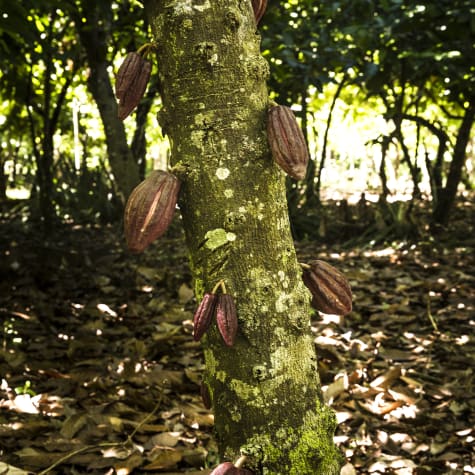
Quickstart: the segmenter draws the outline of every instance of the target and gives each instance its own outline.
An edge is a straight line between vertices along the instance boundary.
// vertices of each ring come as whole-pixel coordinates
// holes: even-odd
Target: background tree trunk
[[[318,168],[316,185],[315,183],[314,188],[314,195],[319,205],[321,204],[321,193],[322,173],[325,166],[327,155],[327,149],[329,137],[329,133],[333,117],[333,113],[337,102],[343,89],[346,85],[347,77],[347,73],[345,72],[341,80],[338,84],[337,88],[331,102],[327,119],[323,138],[322,149]]]
[[[466,110],[459,129],[450,166],[445,188],[440,190],[438,200],[432,216],[433,220],[433,229],[440,225],[445,227],[448,224],[457,193],[458,186],[461,180],[462,172],[466,157],[466,151],[470,138],[470,134],[475,118],[475,103],[471,103]]]
[[[65,72],[66,77],[59,90],[55,90],[54,83],[54,41],[55,33],[53,28],[56,12],[52,17],[47,29],[43,44],[45,48],[45,56],[44,60],[45,68],[41,96],[34,91],[33,73],[33,65],[30,65],[25,101],[27,105],[27,113],[30,136],[37,168],[36,175],[36,182],[38,189],[38,201],[40,214],[46,231],[49,231],[56,215],[53,180],[54,176],[53,166],[54,162],[54,135],[57,130],[63,106],[65,102],[67,92],[76,72],[77,65],[75,63],[69,72]],[[37,99],[41,100],[41,108],[37,103]]]
[[[154,101],[158,95],[158,80],[157,76],[152,76],[145,95],[137,107],[136,112],[136,126],[130,147],[134,158],[134,160],[138,167],[140,180],[145,179],[146,169],[146,153],[147,149],[146,144],[146,135],[147,117]]]
[[[109,162],[122,201],[126,200],[132,189],[139,183],[139,167],[128,145],[123,122],[118,118],[116,97],[111,82],[108,70],[109,62],[107,58],[108,42],[112,26],[112,9],[110,1],[105,4],[97,3],[83,2],[82,11],[71,11],[78,30],[81,42],[86,52],[90,71],[88,82],[89,89],[96,103],[104,126]]]
[[[265,132],[265,120],[268,98],[265,82],[268,75],[268,65],[259,53],[260,42],[249,1],[236,0],[200,2],[147,0],[145,4],[158,48],[159,73],[164,107],[160,115],[161,125],[171,140],[173,170],[182,180],[180,204],[198,300],[222,278],[237,304],[239,323],[238,339],[232,349],[224,345],[214,325],[203,340],[206,367],[205,382],[211,393],[218,446],[222,457],[231,460],[244,453],[249,456],[248,466],[256,473],[295,475],[338,474],[341,460],[332,439],[336,423],[334,415],[322,402],[314,345],[309,323],[309,294],[303,284],[290,232],[286,201],[284,176],[271,159]]]

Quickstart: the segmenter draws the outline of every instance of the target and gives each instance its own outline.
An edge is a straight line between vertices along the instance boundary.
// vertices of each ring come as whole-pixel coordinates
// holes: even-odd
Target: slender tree
[[[281,101],[296,101],[303,81],[320,89],[328,82],[333,82],[345,72],[348,76],[347,85],[358,85],[365,94],[378,97],[385,107],[384,116],[394,127],[392,134],[399,147],[414,184],[414,197],[420,196],[419,183],[421,177],[417,147],[411,147],[405,132],[408,120],[417,126],[423,122],[430,125],[419,130],[422,138],[432,133],[442,146],[435,153],[426,155],[425,163],[432,178],[433,224],[445,226],[451,215],[461,177],[464,171],[466,154],[473,120],[475,69],[474,31],[471,25],[472,8],[470,0],[419,0],[372,2],[364,0],[346,0],[323,2],[300,0],[296,2],[269,2],[270,7],[264,18],[264,31],[265,55],[270,59],[273,76],[271,86]],[[448,139],[441,143],[442,134]],[[297,74],[301,81],[293,80]]]
[[[54,189],[54,137],[64,117],[64,109],[67,94],[79,65],[79,52],[69,25],[58,11],[48,11],[46,5],[36,8],[32,8],[29,13],[36,24],[32,29],[37,33],[35,43],[31,45],[22,45],[20,50],[25,58],[25,63],[19,60],[19,67],[10,68],[8,74],[9,80],[16,79],[16,84],[13,93],[26,110],[33,154],[36,162],[36,186],[33,191],[38,193],[40,213],[45,225],[45,229],[49,229],[56,212],[53,193]]]
[[[205,3],[185,0],[147,0],[145,4],[157,47],[163,107],[160,116],[161,126],[171,139],[171,168],[182,180],[180,204],[198,299],[221,279],[237,304],[239,331],[234,347],[226,347],[214,325],[203,338],[206,368],[203,385],[209,390],[215,415],[216,435],[221,457],[232,460],[241,455],[247,455],[246,465],[257,474],[331,475],[339,473],[340,456],[333,443],[333,435],[336,424],[333,412],[323,404],[310,325],[309,294],[303,284],[290,231],[285,194],[284,175],[271,159],[265,131],[265,122],[268,99],[266,84],[268,66],[260,53],[260,44],[250,0],[210,0]]]
[[[103,122],[108,154],[109,162],[115,178],[119,194],[124,201],[139,181],[139,167],[128,144],[124,126],[117,113],[117,104],[109,72],[110,63],[109,50],[113,28],[113,17],[112,0],[104,0],[92,3],[82,0],[78,3],[72,1],[68,6],[69,12],[73,18],[86,54],[90,72],[88,80],[88,85],[96,103]]]
[[[475,102],[471,102],[466,108],[457,135],[452,158],[447,176],[445,187],[439,190],[439,196],[433,211],[433,228],[437,228],[438,225],[447,226],[450,219],[451,213],[457,194],[458,186],[460,182],[466,158],[466,152],[470,139],[470,135],[475,119]]]

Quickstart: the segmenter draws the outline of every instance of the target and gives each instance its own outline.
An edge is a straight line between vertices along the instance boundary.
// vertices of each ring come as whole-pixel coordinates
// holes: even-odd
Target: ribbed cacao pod
[[[129,52],[119,68],[116,78],[116,95],[119,101],[118,112],[119,119],[123,120],[132,112],[139,103],[144,94],[151,75],[152,64],[136,52]]]
[[[307,165],[309,160],[308,148],[302,131],[291,109],[285,106],[278,105],[272,107],[268,110],[267,125],[267,135],[272,154],[275,161],[288,175],[298,180],[304,179],[306,174]]]
[[[238,326],[237,312],[234,301],[231,295],[223,293],[218,295],[216,311],[216,318],[218,329],[226,345],[230,347],[234,345],[235,339],[237,334]]]
[[[173,175],[165,171],[155,170],[131,192],[126,205],[124,215],[124,226],[127,245],[131,252],[140,253],[150,244],[159,237],[164,234],[173,219],[180,187],[180,181]]]
[[[199,305],[194,315],[193,321],[194,325],[193,332],[194,340],[199,341],[203,335],[207,332],[211,324],[216,310],[217,294],[211,293],[205,293],[202,300]]]
[[[265,12],[267,5],[267,0],[252,0],[252,6],[254,13],[256,24],[257,26]]]
[[[303,275],[303,281],[310,291],[312,295],[312,306],[319,311],[328,314],[345,315],[351,312],[352,308],[352,295],[350,285],[345,276],[333,266],[321,260],[315,260],[304,266]]]
[[[119,100],[123,98],[124,94],[130,86],[134,81],[141,70],[141,66],[143,59],[137,52],[129,52],[121,64],[119,68],[116,76],[115,89],[116,96]]]

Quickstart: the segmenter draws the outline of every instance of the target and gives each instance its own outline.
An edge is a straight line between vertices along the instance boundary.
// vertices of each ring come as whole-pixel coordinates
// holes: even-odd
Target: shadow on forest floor
[[[0,473],[102,474],[207,473],[216,462],[216,448],[212,433],[213,415],[203,407],[198,390],[203,366],[200,345],[192,341],[192,316],[195,306],[184,244],[179,232],[171,232],[140,257],[125,253],[121,229],[114,227],[65,227],[51,240],[43,239],[36,230],[16,221],[3,221],[0,242],[0,339]],[[317,258],[327,260],[348,275],[354,294],[354,310],[346,319],[315,314],[312,327],[319,358],[319,369],[327,401],[335,410],[339,424],[335,439],[347,459],[343,474],[456,474],[475,473],[474,295],[475,273],[474,238],[463,232],[474,210],[470,206],[458,220],[450,242],[423,241],[353,249],[329,248],[309,242],[296,245],[301,261]]]

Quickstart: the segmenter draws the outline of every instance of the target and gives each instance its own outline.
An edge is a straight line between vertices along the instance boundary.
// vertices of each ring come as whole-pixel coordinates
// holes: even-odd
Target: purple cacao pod
[[[333,266],[321,260],[314,260],[304,267],[302,278],[305,284],[312,294],[312,306],[318,311],[329,314],[345,315],[351,312],[352,308],[352,295],[350,285],[345,276]]]
[[[116,78],[116,95],[119,101],[118,112],[118,116],[123,121],[135,108],[138,105],[144,94],[151,75],[152,65],[149,61],[144,59],[141,55],[136,52],[129,52],[119,68]]]
[[[212,322],[213,317],[215,312],[217,299],[217,294],[211,293],[205,293],[202,300],[199,305],[194,315],[193,321],[194,325],[193,334],[195,341],[199,341],[209,328]]]
[[[305,178],[307,166],[309,159],[308,148],[302,131],[292,111],[289,107],[278,105],[270,108],[268,112],[267,125],[267,135],[272,155],[276,163],[290,176],[298,180]]]
[[[218,328],[224,342],[228,346],[233,346],[237,335],[238,325],[237,313],[234,301],[231,294],[218,294],[216,312],[216,320]]]
[[[216,467],[209,475],[252,475],[252,472],[248,470],[243,468],[239,468],[235,466],[230,462],[223,462]]]
[[[124,227],[127,246],[131,252],[140,253],[151,243],[165,233],[173,218],[180,188],[180,181],[173,175],[165,171],[155,170],[131,192],[126,205],[124,215]]]

